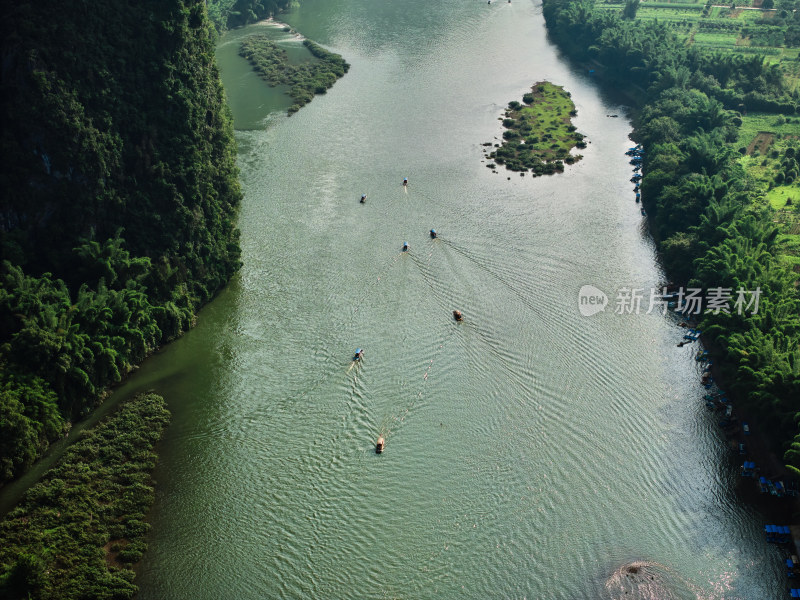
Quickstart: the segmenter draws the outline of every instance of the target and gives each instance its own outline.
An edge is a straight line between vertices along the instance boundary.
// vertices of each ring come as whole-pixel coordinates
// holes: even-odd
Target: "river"
[[[235,119],[244,197],[240,215],[244,268],[223,294],[201,313],[198,327],[148,361],[119,393],[152,387],[166,396],[174,418],[161,445],[149,548],[138,574],[141,599],[188,598],[472,598],[585,599],[602,598],[779,598],[786,592],[780,552],[764,543],[761,517],[736,498],[737,459],[704,404],[693,347],[676,348],[683,332],[672,317],[659,314],[614,314],[615,295],[624,286],[649,290],[664,281],[629,182],[629,124],[619,103],[601,92],[591,74],[567,63],[547,39],[538,2],[305,0],[283,19],[303,34],[344,56],[352,68],[335,86],[289,119],[282,111],[289,103],[257,78],[236,54],[237,39],[265,25],[227,33],[217,53]],[[541,79],[565,86],[578,108],[575,124],[590,142],[582,160],[559,175],[536,178],[487,169],[480,144],[500,138],[502,109]],[[610,296],[607,311],[588,317],[578,311],[578,289],[592,284]],[[266,28],[288,46],[300,43],[278,28]],[[383,455],[373,451],[379,433],[387,438]],[[356,347],[364,348],[363,362],[350,362]],[[455,308],[466,316],[459,324],[450,315]]]

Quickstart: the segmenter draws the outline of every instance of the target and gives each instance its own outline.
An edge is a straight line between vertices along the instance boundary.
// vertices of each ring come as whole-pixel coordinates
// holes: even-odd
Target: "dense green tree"
[[[240,26],[273,16],[292,5],[292,0],[209,0],[207,6],[210,17],[218,31]]]
[[[640,4],[640,0],[626,0],[625,5],[623,9],[623,18],[631,20],[635,19]]]
[[[214,35],[202,0],[149,0],[135,4],[115,0],[90,6],[76,0],[32,2],[26,0],[4,7],[0,28],[4,41],[4,76],[0,82],[0,144],[4,159],[0,167],[0,264],[0,382],[0,428],[5,433],[0,460],[0,483],[24,469],[61,431],[60,424],[87,414],[102,398],[105,390],[157,347],[190,327],[197,309],[223,287],[239,266],[238,232],[234,225],[240,197],[232,127],[215,63]]]
[[[722,371],[729,392],[758,416],[762,425],[772,431],[777,450],[785,451],[787,466],[800,476],[800,300],[795,275],[779,257],[778,232],[770,207],[766,209],[744,173],[732,143],[743,120],[735,111],[748,110],[793,114],[796,102],[777,65],[768,63],[763,57],[701,52],[693,48],[680,47],[664,22],[635,23],[581,1],[544,0],[543,9],[550,34],[565,50],[580,61],[590,57],[600,61],[610,82],[646,88],[636,112],[634,137],[644,145],[645,155],[641,192],[649,223],[669,275],[682,283],[703,288],[730,288],[732,296],[730,310],[704,314],[701,327]],[[786,155],[775,178],[786,183],[798,175],[793,153]],[[760,303],[756,313],[740,313],[747,290],[760,290]],[[777,6],[786,11],[794,10],[796,1],[780,0]]]
[[[61,432],[64,426],[64,420],[59,412],[56,395],[43,380],[37,378],[13,376],[6,372],[0,380],[0,480],[9,479],[17,475],[30,465],[47,446],[50,440],[55,439]]]

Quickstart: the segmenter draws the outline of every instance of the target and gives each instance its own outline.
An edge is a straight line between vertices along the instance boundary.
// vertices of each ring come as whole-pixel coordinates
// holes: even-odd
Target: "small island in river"
[[[506,129],[503,133],[504,142],[486,157],[513,171],[532,171],[534,175],[550,174],[563,171],[564,163],[571,164],[580,159],[581,155],[574,155],[570,153],[573,148],[586,148],[584,136],[577,131],[570,118],[577,114],[569,93],[560,86],[545,81],[534,84],[531,91],[523,96],[523,103],[516,101],[510,102],[503,118],[503,124]],[[495,164],[490,162],[489,167],[494,168]]]
[[[311,60],[293,64],[286,50],[263,35],[252,35],[243,40],[239,54],[250,61],[253,67],[271,86],[284,85],[289,86],[289,94],[295,102],[287,111],[290,115],[312,100],[315,94],[323,94],[342,76],[349,70],[350,65],[339,55],[328,51],[310,40],[304,40],[303,44],[311,54]]]

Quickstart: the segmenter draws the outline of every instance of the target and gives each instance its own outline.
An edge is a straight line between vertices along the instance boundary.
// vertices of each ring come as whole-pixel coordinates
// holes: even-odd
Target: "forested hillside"
[[[688,46],[678,38],[668,22],[635,20],[639,0],[630,0],[616,12],[588,0],[544,0],[543,7],[550,35],[573,57],[590,65],[600,77],[638,99],[634,136],[645,147],[641,194],[652,232],[658,244],[668,275],[684,286],[708,290],[720,288],[731,293],[730,311],[703,312],[700,327],[719,364],[728,390],[759,419],[759,425],[796,474],[800,474],[800,349],[800,304],[797,290],[798,268],[795,224],[789,207],[782,222],[767,197],[780,187],[784,194],[796,191],[798,137],[774,135],[766,158],[742,143],[740,133],[753,111],[760,111],[759,123],[795,120],[799,95],[780,65],[769,61],[762,55],[723,54]],[[733,306],[739,289],[750,290],[762,290],[757,314],[737,314]]]
[[[239,266],[238,232],[233,221],[240,197],[231,124],[214,59],[214,34],[202,0],[145,0],[141,2],[21,1],[2,8],[3,69],[0,84],[0,111],[3,161],[0,165],[0,248],[2,252],[0,299],[0,483],[21,473],[74,418],[87,414],[108,388],[155,348],[190,327],[196,310],[222,288]]]

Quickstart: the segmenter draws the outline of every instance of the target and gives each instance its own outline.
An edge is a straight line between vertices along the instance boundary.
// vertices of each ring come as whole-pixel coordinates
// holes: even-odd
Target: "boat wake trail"
[[[325,385],[335,376],[342,372],[337,369],[327,369],[327,372],[311,382],[302,390],[283,398],[282,402],[296,402],[304,399],[312,395],[316,390]],[[353,377],[357,377],[360,361],[351,360],[345,371],[345,375],[348,376],[353,372]]]
[[[381,423],[379,434],[386,440],[391,433],[402,425],[409,414],[423,399],[424,390],[434,365],[437,361],[442,351],[456,333],[457,328],[453,328],[450,332],[437,346],[432,356],[427,363],[422,375],[422,381],[418,389],[411,398],[410,402],[398,412],[386,417]]]
[[[465,320],[452,332],[455,333],[460,327],[468,330],[484,343],[487,351],[497,359],[500,368],[512,379],[524,387],[530,384],[525,376],[520,374],[518,366],[519,357],[510,356],[505,352],[501,350],[504,346],[501,340],[493,338],[490,334],[477,327],[473,320]],[[413,263],[418,267],[423,280],[431,290],[433,297],[442,308],[445,314],[449,314],[453,306],[457,305],[458,299],[448,291],[452,288],[440,282],[430,270],[430,259],[434,252],[432,249],[425,262],[412,254]],[[523,305],[533,311],[535,310],[532,303],[523,301]],[[452,264],[451,272],[457,272],[458,268]],[[511,288],[514,292],[516,297],[522,300],[520,294]],[[469,282],[462,285],[470,286]]]
[[[537,307],[531,299],[532,294],[521,291],[510,282],[503,276],[495,272],[469,253],[460,248],[452,242],[445,239],[441,240],[450,248],[469,260],[473,264],[491,276],[509,290],[519,301],[523,305],[534,313],[539,313],[541,307]]]

